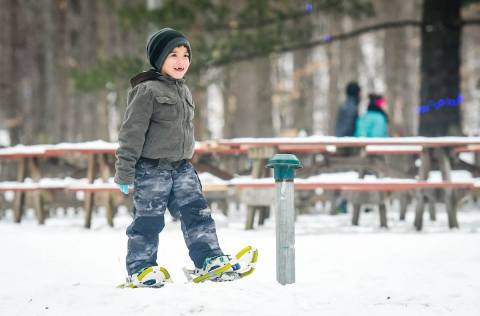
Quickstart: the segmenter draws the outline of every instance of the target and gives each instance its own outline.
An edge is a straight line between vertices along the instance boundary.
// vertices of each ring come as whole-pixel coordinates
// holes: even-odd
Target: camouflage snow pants
[[[136,165],[134,185],[133,204],[134,219],[127,229],[128,241],[128,248],[126,260],[127,271],[129,275],[136,273],[146,267],[156,265],[159,235],[164,227],[164,215],[166,208],[180,218],[182,230],[186,244],[189,250],[189,255],[196,267],[201,267],[205,258],[223,254],[219,246],[214,222],[211,216],[211,212],[206,200],[203,195],[200,181],[195,170],[189,161],[183,160],[166,168],[165,165],[159,164],[158,160],[140,158]]]

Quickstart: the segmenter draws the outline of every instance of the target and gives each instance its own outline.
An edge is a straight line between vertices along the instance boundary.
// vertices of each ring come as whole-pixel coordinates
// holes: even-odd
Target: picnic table
[[[321,155],[325,160],[318,170],[311,169],[306,172],[327,171],[333,168],[348,169],[352,167],[388,169],[381,157],[399,155],[418,156],[422,162],[414,176],[406,175],[401,179],[393,178],[385,179],[381,182],[373,182],[360,179],[355,181],[317,181],[303,182],[299,178],[295,184],[296,190],[310,190],[317,189],[364,192],[373,191],[396,191],[415,190],[417,199],[415,227],[420,230],[422,225],[425,190],[436,188],[444,191],[450,228],[458,227],[453,189],[464,188],[470,189],[479,186],[470,181],[453,181],[451,177],[451,156],[463,152],[480,152],[480,137],[446,137],[432,138],[418,137],[396,138],[348,138],[326,137],[307,137],[303,138],[242,138],[200,142],[196,145],[193,163],[202,164],[199,158],[203,155],[226,155],[245,156],[252,160],[251,181],[241,183],[233,181],[217,184],[203,183],[204,190],[211,192],[225,192],[233,187],[242,189],[259,187],[256,179],[269,177],[269,170],[265,168],[266,160],[278,152],[287,152],[302,155]],[[119,144],[100,141],[73,144],[67,143],[52,145],[17,146],[0,149],[0,159],[13,159],[18,163],[16,183],[3,183],[0,187],[0,191],[10,190],[15,191],[14,208],[14,221],[19,222],[22,217],[26,191],[32,194],[39,223],[43,223],[45,219],[41,192],[47,190],[81,191],[85,193],[84,207],[85,211],[85,227],[90,227],[95,193],[106,195],[107,222],[113,226],[113,194],[119,194],[115,184],[111,182],[113,156]],[[41,158],[56,157],[63,158],[72,156],[87,161],[86,183],[69,183],[58,186],[49,186],[41,183],[43,176],[39,162]],[[269,206],[250,204],[247,210],[246,229],[252,229],[256,211],[258,211],[260,224],[268,217]],[[233,170],[223,170],[218,166],[203,163],[202,167],[228,180],[232,178]],[[427,176],[434,166],[436,160],[442,175],[441,181],[430,181]],[[338,150],[344,148],[358,148],[357,152],[350,157],[344,157],[337,155]],[[353,217],[357,216],[357,221],[351,220],[358,225],[358,211],[355,207]],[[386,225],[385,216],[381,214],[381,225]],[[34,184],[25,182],[26,177],[31,177]],[[270,183],[266,186],[273,186],[273,179],[269,178]]]
[[[108,162],[108,157],[116,153],[117,144],[100,141],[87,142],[75,144],[69,143],[62,143],[55,145],[50,145],[16,146],[0,150],[0,159],[13,159],[17,160],[17,182],[23,183],[29,175],[33,181],[38,182],[42,179],[42,172],[40,166],[39,159],[50,157],[64,157],[68,155],[72,155],[79,154],[81,159],[87,159],[87,166],[86,177],[91,184],[99,176],[106,182],[111,174],[111,169]],[[44,190],[58,190],[66,188],[57,186],[51,187],[28,187],[14,186],[10,188],[7,186],[3,186],[3,190],[11,189],[15,191],[15,196],[13,209],[15,222],[20,222],[24,211],[25,196],[25,192],[32,191],[37,218],[40,224],[43,224],[45,220],[45,213],[41,191]],[[85,223],[85,227],[90,227],[93,207],[94,190],[84,190],[85,193],[84,206],[86,216]],[[108,196],[108,200],[106,206],[108,224],[113,226],[113,207],[111,196]]]
[[[374,158],[380,156],[403,155],[412,155],[420,157],[420,166],[413,178],[418,181],[409,185],[410,190],[415,189],[417,201],[414,224],[417,230],[421,230],[423,225],[424,199],[427,195],[425,190],[434,188],[443,190],[447,211],[449,228],[458,228],[456,204],[454,189],[475,187],[473,181],[452,181],[452,154],[462,152],[480,152],[480,137],[403,137],[381,138],[365,138],[318,136],[301,138],[247,138],[227,139],[218,141],[218,145],[227,150],[246,150],[252,153],[259,153],[266,152],[266,155],[250,155],[254,160],[253,165],[252,178],[259,178],[259,173],[254,171],[261,167],[273,153],[286,150],[293,153],[314,153],[323,155],[328,163],[324,165],[323,170],[342,167],[347,169],[353,167],[367,169],[371,168],[386,171],[389,167],[385,165],[384,160]],[[381,183],[366,183],[361,181],[354,186],[344,183],[325,183],[311,184],[312,187],[346,190],[387,191],[403,190],[402,183],[400,187],[395,182]],[[356,154],[346,157],[335,157],[335,153],[341,148],[357,148]],[[428,181],[429,174],[433,169],[436,161],[441,174],[441,181]],[[248,229],[252,228],[254,213],[254,208],[250,207],[246,227]],[[352,223],[358,222],[359,209],[355,207]],[[381,213],[381,225],[386,227],[386,221]],[[435,218],[433,213],[430,217]],[[251,187],[256,186],[252,183]],[[411,175],[403,175],[407,177]]]

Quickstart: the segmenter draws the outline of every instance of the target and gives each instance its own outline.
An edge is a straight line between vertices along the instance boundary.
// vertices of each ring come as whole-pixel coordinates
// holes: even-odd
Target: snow
[[[47,189],[53,189],[58,188],[58,189],[88,185],[88,179],[85,178],[81,179],[68,177],[64,178],[42,178],[37,182],[30,178],[26,178],[24,182],[8,181],[0,181],[0,191],[9,190],[14,188],[19,189],[34,189],[38,188]],[[100,187],[106,184],[99,183],[96,180],[96,184],[90,184],[96,187]]]
[[[68,150],[116,150],[118,147],[118,143],[112,143],[101,140],[96,140],[96,141],[73,143],[46,144],[32,145],[22,145],[22,144],[11,147],[4,148],[0,149],[0,156],[23,155],[41,155],[45,154],[49,151]]]
[[[447,144],[461,145],[478,144],[480,143],[480,137],[454,137],[450,136],[442,137],[399,137],[377,138],[353,137],[344,137],[324,136],[314,135],[307,137],[286,137],[264,138],[236,138],[219,140],[220,144],[275,144],[334,144],[338,145],[343,144],[349,144],[356,143],[360,145],[367,144],[373,144],[383,145],[387,144],[390,146],[399,145],[398,149],[405,149],[405,146],[424,144],[434,145]],[[394,149],[392,146],[388,149]]]
[[[180,268],[191,265],[178,222],[172,222],[168,216],[166,227],[160,236],[159,263],[169,269],[175,282],[160,289],[118,289],[114,286],[123,281],[126,244],[125,229],[131,219],[123,207],[115,219],[116,228],[108,228],[102,212],[94,216],[92,230],[82,229],[83,213],[77,214],[58,215],[47,220],[46,225],[37,226],[31,209],[21,224],[13,224],[11,210],[0,222],[0,264],[3,285],[0,289],[0,315],[207,315],[211,316],[242,315],[480,315],[480,206],[471,202],[459,212],[460,229],[451,231],[447,227],[444,208],[440,203],[437,222],[430,222],[426,217],[424,231],[418,233],[412,228],[414,204],[410,208],[405,222],[399,221],[395,205],[388,213],[390,229],[379,229],[377,212],[362,213],[359,227],[350,226],[350,215],[329,216],[323,208],[310,215],[298,215],[296,225],[296,284],[281,286],[276,282],[275,267],[275,240],[274,219],[268,219],[265,226],[249,231],[243,230],[245,212],[232,210],[227,220],[218,210],[214,210],[221,247],[232,254],[250,243],[260,249],[257,271],[248,278],[230,283],[186,284]]]
[[[88,142],[72,143],[60,143],[54,146],[56,150],[57,149],[67,149],[71,150],[75,149],[79,149],[83,150],[88,149],[92,150],[97,149],[107,149],[116,150],[118,147],[118,143],[114,143],[108,142],[101,140],[97,140]]]
[[[464,181],[469,181],[473,180],[473,178],[471,172],[464,170],[451,170],[450,173],[451,180],[454,182],[457,181],[459,182]],[[436,171],[429,171],[428,181],[442,181],[442,175],[440,171],[434,170]]]
[[[407,151],[416,152],[421,152],[423,146],[419,145],[368,145],[364,147],[367,152],[381,151],[384,152]]]
[[[210,173],[206,172],[203,172],[198,174],[200,181],[204,184],[208,183],[209,184],[227,184],[228,182]]]
[[[51,148],[53,145],[16,145],[16,146],[4,148],[0,149],[0,155],[6,155],[23,154],[27,153],[28,154],[43,154],[45,153],[47,149]]]

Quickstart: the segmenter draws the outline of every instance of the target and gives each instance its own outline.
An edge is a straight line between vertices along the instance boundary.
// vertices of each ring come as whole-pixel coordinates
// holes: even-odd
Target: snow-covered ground
[[[269,218],[265,226],[252,231],[243,231],[244,219],[243,212],[232,212],[228,220],[218,212],[214,212],[222,249],[232,253],[249,244],[256,246],[259,250],[258,270],[249,278],[230,283],[186,284],[181,268],[190,264],[179,225],[168,218],[168,223],[160,238],[159,263],[169,269],[175,282],[160,289],[118,289],[114,287],[125,279],[124,260],[126,249],[126,238],[124,231],[130,220],[124,209],[116,219],[116,228],[109,228],[101,215],[95,216],[92,230],[82,229],[82,215],[63,215],[47,220],[46,226],[38,226],[30,213],[20,225],[11,223],[11,214],[0,221],[0,266],[2,285],[0,289],[0,315],[191,315],[348,315],[480,315],[480,206],[471,204],[459,213],[460,230],[451,231],[447,229],[445,212],[440,209],[437,222],[432,223],[425,217],[425,231],[418,233],[412,229],[413,214],[411,209],[405,222],[399,222],[397,212],[388,213],[390,230],[379,229],[377,212],[362,213],[359,227],[350,227],[350,215],[329,216],[324,213],[298,216],[296,227],[296,284],[281,287],[276,281],[275,268],[275,239],[274,220]]]

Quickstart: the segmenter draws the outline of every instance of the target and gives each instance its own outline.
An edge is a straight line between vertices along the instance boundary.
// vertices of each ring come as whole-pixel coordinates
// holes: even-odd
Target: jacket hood
[[[168,76],[165,76],[155,69],[149,69],[151,70],[144,71],[136,75],[130,79],[130,83],[132,88],[133,88],[139,84],[146,81],[157,80],[166,82],[171,84],[175,84],[176,82],[183,83],[185,82],[185,79],[175,79]]]

